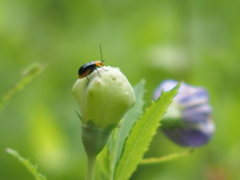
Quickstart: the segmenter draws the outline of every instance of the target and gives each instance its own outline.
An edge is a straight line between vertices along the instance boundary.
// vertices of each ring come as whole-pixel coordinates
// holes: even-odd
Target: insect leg
[[[98,68],[95,69],[97,70],[99,75],[101,76],[98,70]]]
[[[102,67],[99,67],[102,69],[106,71],[108,71]]]
[[[88,75],[86,76],[88,80],[88,84],[89,82],[89,80]]]

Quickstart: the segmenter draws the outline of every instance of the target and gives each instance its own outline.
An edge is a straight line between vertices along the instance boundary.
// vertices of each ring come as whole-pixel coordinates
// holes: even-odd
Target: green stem
[[[141,159],[143,160],[139,163],[143,165],[144,164],[153,164],[160,163],[176,159],[180,157],[186,156],[191,154],[193,152],[194,148],[193,148],[188,151],[180,153],[176,153],[165,156],[159,158],[155,158]]]
[[[29,83],[35,76],[39,74],[43,71],[47,64],[33,64],[33,65],[28,67],[28,70],[22,79],[11,89],[10,89],[0,102],[0,112],[6,104],[11,98],[14,94],[25,87],[25,85]]]
[[[92,156],[88,155],[87,163],[87,167],[86,176],[85,180],[94,180],[94,175],[96,160],[96,156]]]

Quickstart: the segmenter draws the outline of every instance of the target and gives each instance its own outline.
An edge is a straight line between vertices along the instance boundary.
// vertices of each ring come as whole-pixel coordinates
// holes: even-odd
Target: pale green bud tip
[[[96,127],[101,128],[106,128],[114,124],[118,124],[121,119],[126,112],[134,105],[135,101],[135,95],[132,87],[127,79],[118,68],[104,66],[103,68],[99,68],[87,77],[82,78],[77,80],[73,87],[72,91],[75,96],[76,97],[80,107],[80,115],[82,119],[83,124],[87,124],[89,122],[93,123]]]

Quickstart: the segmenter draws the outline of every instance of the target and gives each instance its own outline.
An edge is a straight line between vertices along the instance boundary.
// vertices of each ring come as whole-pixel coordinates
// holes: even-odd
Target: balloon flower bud
[[[82,138],[85,149],[88,155],[97,155],[104,147],[111,132],[118,124],[121,119],[128,110],[134,105],[135,101],[135,95],[132,87],[127,79],[118,68],[104,66],[104,68],[99,68],[92,73],[86,77],[78,79],[74,85],[72,91],[78,102],[80,108],[79,111],[79,115],[82,121]]]
[[[164,116],[161,122],[163,131],[166,136],[179,145],[184,146],[194,146],[192,147],[200,146],[208,142],[211,138],[214,131],[215,127],[212,120],[212,109],[209,103],[209,98],[207,90],[205,88],[192,86],[185,83],[183,83],[179,89],[179,93],[175,97],[172,103],[169,107],[167,112]],[[177,83],[177,81],[171,80],[166,80],[157,88],[154,94],[154,98],[155,100],[160,96],[162,91],[168,91],[172,89]]]

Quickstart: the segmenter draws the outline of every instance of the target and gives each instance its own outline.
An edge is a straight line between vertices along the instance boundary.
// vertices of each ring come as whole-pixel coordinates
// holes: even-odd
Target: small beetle
[[[78,72],[79,78],[79,79],[87,76],[91,74],[95,69],[97,70],[99,75],[101,76],[98,70],[96,69],[105,65],[103,64],[104,60],[101,61],[92,61],[88,63],[87,63],[80,67]]]
[[[99,75],[101,76],[97,68],[101,67],[103,70],[102,66],[104,66],[103,62],[106,60],[103,60],[101,45],[100,43],[100,51],[101,57],[101,61],[92,61],[88,63],[87,63],[80,67],[78,71],[79,79],[82,78],[87,77],[87,78],[89,82],[88,75],[90,75],[95,69],[97,70]]]

